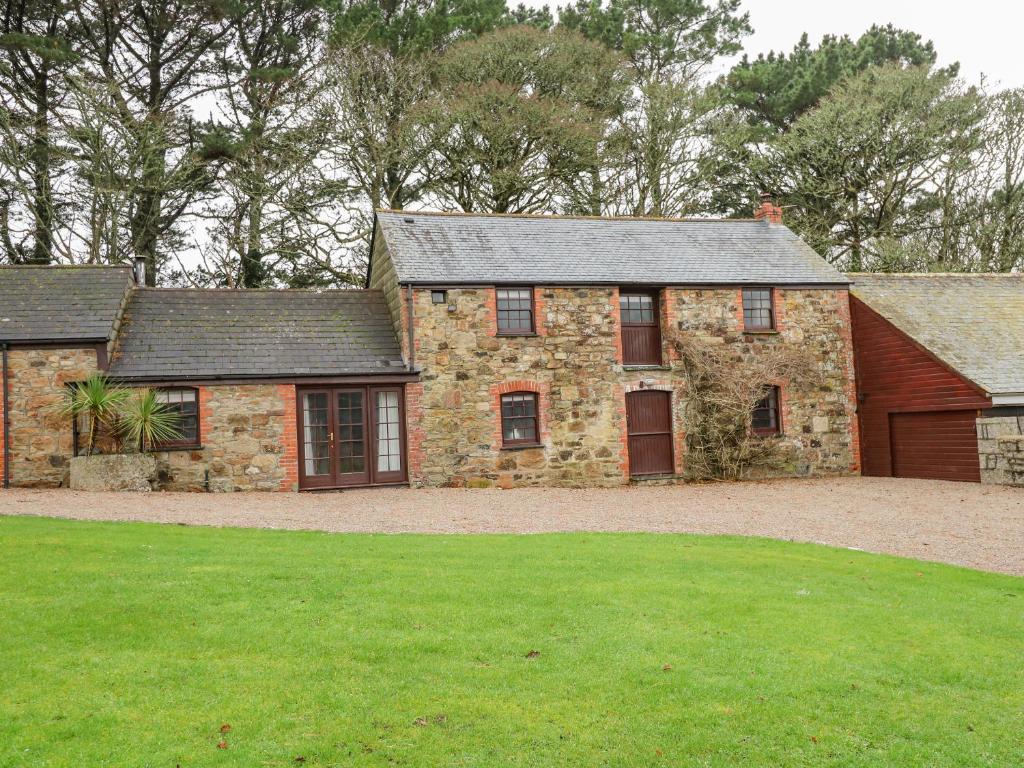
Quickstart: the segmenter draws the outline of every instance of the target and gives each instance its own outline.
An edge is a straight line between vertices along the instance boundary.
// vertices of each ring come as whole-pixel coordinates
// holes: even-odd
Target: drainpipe
[[[3,397],[3,456],[4,460],[3,485],[5,489],[10,488],[10,450],[9,427],[9,379],[8,356],[8,345],[5,341],[2,345],[2,375]]]

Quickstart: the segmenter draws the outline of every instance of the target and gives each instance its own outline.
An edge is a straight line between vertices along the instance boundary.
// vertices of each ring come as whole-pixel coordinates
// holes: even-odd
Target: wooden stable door
[[[671,402],[671,393],[657,390],[643,390],[626,394],[626,408],[630,476],[659,475],[674,474]]]
[[[331,488],[398,483],[406,480],[403,390],[399,387],[366,386],[299,390],[297,408],[300,456],[300,489]]]

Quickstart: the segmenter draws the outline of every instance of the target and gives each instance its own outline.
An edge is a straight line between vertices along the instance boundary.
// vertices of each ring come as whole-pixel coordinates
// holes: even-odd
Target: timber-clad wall
[[[965,411],[967,420],[972,422],[980,410],[990,407],[991,400],[967,381],[926,352],[911,339],[857,298],[851,296],[851,315],[854,331],[863,463],[864,475],[891,477],[893,473],[891,420],[910,413]],[[952,442],[948,446],[931,444],[925,449],[932,454],[939,450],[957,455],[964,452],[963,447]],[[961,440],[960,431],[932,429],[933,439]],[[973,461],[974,466],[968,474],[947,475],[948,479],[977,479],[977,464]],[[969,451],[976,460],[977,447],[972,445]]]
[[[410,478],[413,484],[513,487],[523,485],[618,485],[629,482],[625,409],[625,393],[644,387],[671,391],[676,473],[682,475],[685,459],[684,386],[666,338],[664,367],[633,371],[622,367],[617,288],[541,286],[536,288],[538,335],[522,337],[496,336],[493,287],[449,287],[447,305],[432,304],[429,289],[414,289],[414,331],[417,365],[422,371],[422,381],[409,395]],[[773,345],[792,344],[811,351],[824,383],[788,382],[783,386],[783,422],[792,457],[787,474],[843,474],[857,471],[859,458],[847,291],[843,290],[778,290],[775,297],[781,322],[779,334],[744,334],[740,289],[666,289],[661,292],[662,325],[735,346],[739,355],[756,355]],[[500,448],[500,393],[518,390],[536,391],[540,398],[542,447],[505,450]]]

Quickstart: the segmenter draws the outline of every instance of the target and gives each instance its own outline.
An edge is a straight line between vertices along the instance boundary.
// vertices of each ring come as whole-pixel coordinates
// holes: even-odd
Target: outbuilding
[[[872,274],[852,273],[851,310],[857,379],[863,475],[920,478],[1024,485],[1024,274]]]

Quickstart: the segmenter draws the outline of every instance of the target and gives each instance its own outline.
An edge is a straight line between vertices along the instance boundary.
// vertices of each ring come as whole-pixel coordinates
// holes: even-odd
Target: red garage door
[[[980,482],[980,470],[974,410],[890,414],[890,426],[892,473],[894,477],[935,479]]]

